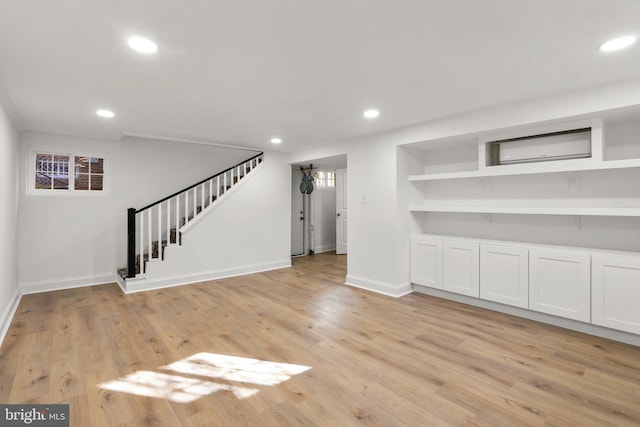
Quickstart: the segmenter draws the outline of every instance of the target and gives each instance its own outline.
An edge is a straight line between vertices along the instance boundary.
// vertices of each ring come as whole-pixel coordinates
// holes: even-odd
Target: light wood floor
[[[70,403],[71,426],[331,426],[335,425],[418,426],[640,426],[640,348],[629,346],[419,294],[394,299],[343,285],[346,257],[329,254],[294,259],[294,268],[125,296],[115,284],[24,296],[0,352],[0,403]]]

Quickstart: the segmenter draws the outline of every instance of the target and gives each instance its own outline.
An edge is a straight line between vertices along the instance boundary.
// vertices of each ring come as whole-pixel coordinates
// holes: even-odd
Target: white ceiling
[[[595,48],[611,37],[630,33],[640,35],[640,0],[141,0],[0,0],[0,82],[11,108],[24,129],[72,135],[119,139],[124,134],[141,134],[288,151],[347,140],[463,112],[504,103],[599,85],[640,76],[640,43],[623,52],[605,55]],[[130,35],[145,35],[155,40],[160,48],[154,56],[143,56],[130,50],[125,42]],[[369,122],[361,117],[364,109],[373,107],[380,109],[380,117]],[[108,121],[94,115],[97,108],[114,109],[116,117]],[[284,142],[277,147],[269,143],[271,136],[280,136]]]

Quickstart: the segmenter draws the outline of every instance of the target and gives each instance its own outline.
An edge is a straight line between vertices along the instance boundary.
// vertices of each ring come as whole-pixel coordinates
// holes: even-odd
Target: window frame
[[[62,196],[97,197],[105,195],[109,193],[109,174],[108,169],[109,161],[107,153],[102,153],[89,151],[63,150],[54,148],[36,147],[29,147],[27,158],[26,195]],[[36,188],[36,160],[38,154],[69,156],[69,189]],[[102,190],[80,190],[74,188],[75,180],[75,157],[99,158],[103,159],[103,169]]]
[[[336,188],[336,172],[331,170],[327,171],[322,170],[318,170],[314,175],[315,183],[316,188]]]

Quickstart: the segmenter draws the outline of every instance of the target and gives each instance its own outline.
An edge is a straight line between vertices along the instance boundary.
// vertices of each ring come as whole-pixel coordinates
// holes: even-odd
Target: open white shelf
[[[640,159],[632,159],[616,160],[596,162],[590,159],[580,159],[578,160],[549,162],[547,163],[537,163],[517,165],[508,165],[488,167],[481,171],[477,170],[469,171],[413,175],[409,176],[409,182],[471,178],[480,178],[487,177],[549,173],[575,172],[597,170],[607,170],[631,168],[640,168]]]
[[[410,212],[436,212],[459,213],[512,214],[553,215],[586,216],[607,216],[630,217],[640,217],[640,207],[581,207],[533,206],[468,206],[437,204],[426,204],[424,205],[414,205],[410,207]]]

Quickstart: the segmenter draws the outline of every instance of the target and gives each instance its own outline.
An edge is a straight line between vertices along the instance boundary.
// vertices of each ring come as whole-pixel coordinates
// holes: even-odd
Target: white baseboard
[[[326,245],[324,246],[317,247],[314,249],[314,253],[318,254],[321,253],[333,251],[337,250],[335,245]]]
[[[591,324],[546,314],[511,306],[471,297],[448,292],[441,290],[413,284],[415,292],[437,297],[482,308],[507,314],[520,317],[531,320],[604,338],[640,347],[640,335],[619,331]]]
[[[19,305],[22,295],[20,291],[20,288],[16,288],[10,300],[8,305],[0,318],[0,346],[1,346],[8,331],[11,323],[13,319]]]
[[[123,293],[126,293],[126,281],[118,274],[116,274],[116,282],[117,284],[120,288]]]
[[[407,282],[396,285],[389,284],[373,280],[347,275],[345,284],[355,287],[398,298],[413,292],[413,288],[409,282]]]
[[[23,283],[18,286],[22,295],[29,294],[61,290],[81,287],[97,285],[116,282],[116,278],[114,273],[105,273],[100,275],[69,278],[44,281],[27,283]]]
[[[291,258],[285,260],[225,269],[214,270],[196,273],[157,278],[142,277],[126,280],[124,292],[127,294],[190,284],[200,282],[244,275],[284,268],[291,267]]]

